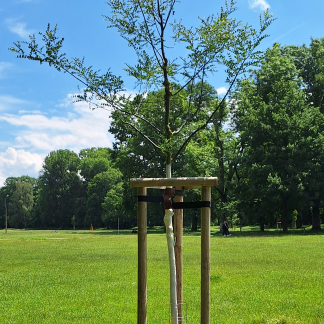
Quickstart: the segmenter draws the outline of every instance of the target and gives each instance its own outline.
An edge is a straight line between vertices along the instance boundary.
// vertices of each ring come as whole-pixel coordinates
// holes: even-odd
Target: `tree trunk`
[[[283,232],[286,233],[288,233],[288,211],[287,207],[288,203],[288,197],[284,195],[282,198],[283,205],[282,216],[282,220],[281,220]]]
[[[192,232],[196,232],[198,229],[198,217],[195,212],[192,215],[192,225],[191,230]]]
[[[319,214],[320,201],[321,200],[317,199],[313,202],[312,219],[312,230],[319,231],[317,230],[321,230],[320,221],[320,212]]]

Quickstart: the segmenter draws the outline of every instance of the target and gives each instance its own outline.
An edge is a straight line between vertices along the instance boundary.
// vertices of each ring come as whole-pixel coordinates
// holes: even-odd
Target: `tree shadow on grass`
[[[288,229],[288,233],[284,233],[282,229],[266,229],[262,233],[257,225],[252,227],[248,227],[248,229],[242,229],[242,231],[238,230],[230,230],[231,236],[232,237],[261,237],[265,236],[266,237],[270,236],[277,237],[293,235],[305,236],[310,235],[324,235],[324,232],[322,228],[322,230],[318,230],[316,231],[312,230],[311,226],[305,228],[295,229]],[[212,230],[210,234],[214,237],[220,236],[218,237],[223,237],[221,232],[218,230]]]
[[[288,233],[284,233],[282,229],[265,229],[264,232],[261,232],[258,226],[249,226],[247,227],[243,227],[241,232],[239,229],[232,230],[230,228],[231,237],[267,237],[269,236],[278,237],[290,235],[298,235],[302,236],[309,235],[324,235],[324,230],[314,231],[311,228],[311,226],[305,228],[295,229],[288,229]],[[115,229],[110,229],[108,230],[104,228],[97,229],[92,232],[89,230],[71,231],[70,234],[85,235],[115,236],[122,235],[137,235],[137,227],[119,230]],[[153,227],[147,227],[147,235],[165,235],[165,231],[163,226],[155,226]],[[189,228],[184,228],[183,233],[183,237],[197,237],[202,235],[199,229],[193,232],[187,229]],[[211,231],[211,237],[223,237],[222,233],[219,231],[219,227],[212,226]]]
[[[105,235],[105,236],[109,235],[113,236],[122,235],[137,235],[138,231],[136,226],[132,228],[128,229],[120,229],[118,232],[118,229],[110,229],[102,228],[96,229],[92,232],[93,231],[89,230],[71,231],[71,234],[86,235]],[[148,227],[147,230],[147,234],[165,234],[165,231],[163,226],[156,226],[154,227]]]

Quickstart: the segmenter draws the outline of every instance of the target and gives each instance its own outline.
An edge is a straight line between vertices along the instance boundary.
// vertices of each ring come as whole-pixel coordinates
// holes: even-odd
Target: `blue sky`
[[[84,103],[72,103],[72,95],[78,92],[76,81],[66,75],[46,66],[16,58],[8,49],[15,41],[28,39],[28,35],[46,30],[47,23],[58,24],[59,36],[65,37],[64,50],[68,57],[85,57],[86,64],[103,71],[110,67],[115,74],[125,77],[125,85],[130,92],[135,90],[131,79],[123,71],[126,62],[132,63],[132,53],[125,43],[113,29],[107,29],[107,24],[102,15],[109,15],[109,6],[102,0],[85,0],[81,1],[69,0],[1,0],[0,5],[0,187],[7,177],[26,175],[37,177],[44,158],[50,151],[60,149],[70,149],[78,153],[82,148],[111,146],[113,138],[108,132],[109,124],[109,115],[106,111],[98,110],[93,111]],[[310,38],[324,37],[324,0],[238,0],[236,16],[244,22],[249,22],[257,29],[261,11],[268,8],[277,19],[268,30],[270,37],[263,41],[261,49],[266,49],[276,42],[286,45],[294,45],[310,44]],[[184,0],[176,5],[176,11],[180,13],[184,23],[196,25],[198,16],[203,17],[219,12],[225,1],[211,0]],[[215,75],[209,81],[220,93],[226,85],[223,74]]]

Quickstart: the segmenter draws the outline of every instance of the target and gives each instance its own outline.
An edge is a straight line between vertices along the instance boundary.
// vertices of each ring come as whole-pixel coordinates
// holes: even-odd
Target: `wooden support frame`
[[[138,203],[138,293],[137,324],[147,324],[147,203],[142,201]],[[147,193],[147,188],[160,188],[173,187],[179,190],[197,188],[201,188],[201,201],[211,201],[211,187],[218,185],[218,177],[189,177],[187,178],[134,178],[130,179],[130,186],[137,189],[138,196],[145,196]],[[210,217],[211,215],[209,207],[202,207],[201,210],[201,324],[210,324]],[[177,261],[177,280],[179,283],[177,286],[178,302],[182,304],[182,244],[183,222],[183,214],[182,210],[176,210],[175,217],[175,233],[176,241],[175,250],[178,256]],[[183,201],[182,196],[176,195],[175,202],[179,202]],[[182,307],[178,307],[178,316],[182,319]],[[181,320],[178,324],[182,324]]]

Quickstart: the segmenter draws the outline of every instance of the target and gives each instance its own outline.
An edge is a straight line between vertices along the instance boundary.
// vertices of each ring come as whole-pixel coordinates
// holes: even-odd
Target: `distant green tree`
[[[39,183],[39,189],[37,195],[37,202],[40,215],[40,221],[43,227],[50,227],[69,228],[71,223],[71,218],[75,213],[76,204],[82,187],[82,182],[79,173],[79,164],[80,162],[77,154],[69,150],[58,150],[50,152],[48,156],[45,158],[43,166],[40,172]]]
[[[123,200],[123,192],[117,189],[116,177],[122,177],[119,171],[115,166],[113,159],[114,151],[108,148],[89,148],[87,149],[82,149],[79,154],[80,162],[80,173],[83,179],[83,183],[85,191],[86,200],[83,200],[84,205],[83,226],[89,227],[91,223],[96,227],[101,227],[104,225],[109,226],[109,216],[106,208],[106,215],[104,218],[102,205],[104,202],[105,198],[109,191],[114,192],[115,197],[118,201]],[[119,212],[123,212],[123,208],[119,208]],[[120,207],[124,205],[121,203]]]
[[[10,212],[10,227],[19,228],[26,228],[30,225],[32,213],[34,205],[33,187],[31,183],[25,182],[17,181],[15,185],[15,189],[11,197],[9,206]]]
[[[38,179],[28,176],[24,176],[26,175],[19,177],[7,177],[4,183],[4,187],[6,192],[10,197],[12,195],[15,189],[16,185],[16,184],[18,181],[31,184],[35,192],[37,189],[38,183]]]
[[[7,195],[5,188],[6,187],[0,187],[0,220],[0,228],[4,228],[5,226],[5,199]],[[6,201],[7,203],[7,198]]]
[[[74,214],[71,219],[71,223],[73,227],[73,230],[77,229],[76,228],[76,218]]]
[[[312,38],[309,46],[304,45],[300,46],[286,46],[281,48],[282,55],[288,55],[293,57],[297,72],[303,83],[302,89],[309,107],[319,108],[321,113],[324,114],[324,38],[316,39]],[[308,159],[309,169],[310,171],[305,174],[304,181],[305,190],[302,199],[303,203],[301,207],[307,219],[307,215],[311,216],[312,227],[315,231],[320,229],[320,210],[324,205],[323,196],[324,192],[321,180],[324,176],[323,156],[321,150],[317,148],[313,148],[314,155]],[[324,130],[315,125],[318,133],[317,140],[319,147],[321,144],[321,134]],[[311,142],[306,144],[313,146]]]
[[[111,212],[111,217],[115,217],[117,210],[114,211],[115,208],[121,207],[120,202],[122,198],[122,176],[119,170],[111,168],[107,171],[103,172],[96,175],[89,184],[87,190],[87,209],[85,221],[85,225],[92,223],[94,227],[101,227],[105,224],[109,225],[109,221],[110,213],[107,206],[113,206],[114,204],[111,200],[115,195],[116,201],[115,206]],[[123,209],[119,209],[119,213],[122,213]]]
[[[4,181],[4,185],[0,190],[0,198],[4,203],[4,198],[7,197],[6,199],[7,205],[7,210],[8,216],[11,212],[9,203],[11,200],[13,195],[16,190],[17,183],[20,182],[24,187],[26,183],[27,184],[31,186],[34,199],[36,195],[38,186],[38,179],[28,176],[23,176],[19,177],[9,177]],[[34,225],[33,221],[34,213],[34,205],[32,209],[32,213],[28,218],[28,226]],[[3,220],[0,225],[1,227],[4,223],[4,213],[3,212],[3,216],[1,212],[0,217],[1,220],[3,217]],[[19,226],[23,226],[22,222]]]
[[[97,174],[107,171],[112,165],[112,150],[108,148],[96,148],[92,147],[94,148],[82,149],[79,154],[80,161],[80,174],[88,184]]]
[[[116,227],[118,218],[120,218],[120,223],[125,224],[123,217],[124,213],[123,196],[123,183],[121,180],[121,173],[120,177],[115,179],[114,183],[110,186],[113,188],[107,191],[106,195],[102,204],[102,220],[106,227]]]
[[[272,50],[268,50],[260,70],[256,71],[253,78],[241,82],[239,91],[235,97],[235,116],[237,130],[240,134],[245,149],[241,163],[245,170],[245,178],[241,187],[245,196],[242,200],[259,216],[258,221],[262,224],[280,210],[282,224],[284,232],[287,231],[289,211],[296,209],[297,198],[301,196],[305,185],[305,180],[311,173],[310,165],[313,165],[313,159],[317,156],[323,156],[323,134],[322,130],[323,116],[317,107],[311,107],[307,104],[301,82],[292,57],[283,55],[277,45]]]

